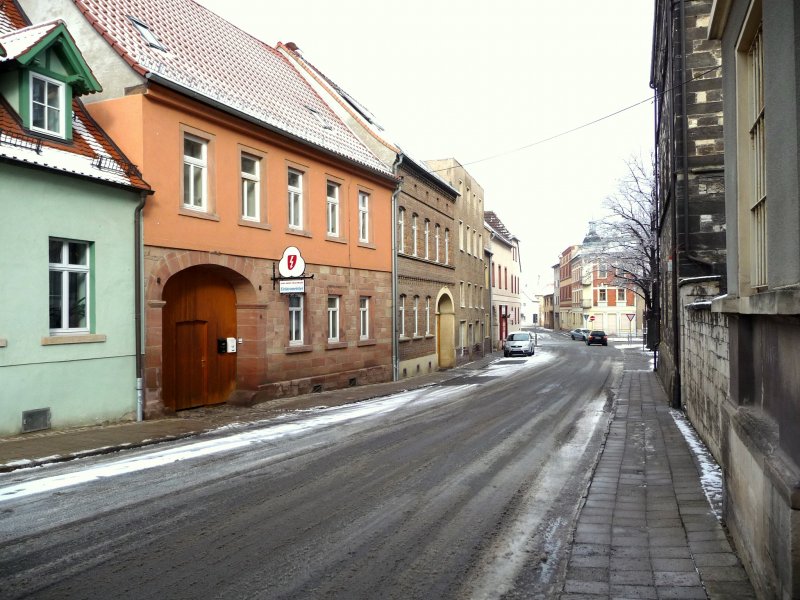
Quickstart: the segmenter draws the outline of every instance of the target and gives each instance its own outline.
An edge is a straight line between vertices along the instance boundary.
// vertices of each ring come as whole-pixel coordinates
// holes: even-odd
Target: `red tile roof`
[[[246,116],[274,129],[387,175],[391,172],[354,135],[278,51],[191,0],[73,0],[90,23],[135,71],[156,81],[177,86]],[[135,26],[133,18],[145,25],[156,38],[163,49],[150,45]]]

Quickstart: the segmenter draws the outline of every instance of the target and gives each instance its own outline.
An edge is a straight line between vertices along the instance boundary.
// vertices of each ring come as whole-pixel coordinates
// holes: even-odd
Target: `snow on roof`
[[[389,176],[392,172],[347,128],[286,59],[275,49],[246,33],[212,12],[190,0],[75,0],[76,5],[89,22],[139,74],[168,85],[173,85],[252,118],[269,128],[273,128]]]
[[[23,126],[18,115],[5,99],[0,96],[0,159],[17,162],[89,178],[100,181],[146,190],[150,187],[143,181],[138,171],[91,118],[80,101],[74,98],[71,106],[72,118],[72,139],[63,141],[27,131]],[[0,2],[0,61],[9,64],[63,23],[59,20],[26,27],[24,16],[13,2]]]
[[[412,156],[392,137],[390,141],[388,133],[378,122],[372,112],[306,58],[294,42],[278,43],[278,50],[286,52],[326,89],[340,105],[381,143],[397,154],[401,154],[435,181],[440,186],[458,196],[458,191],[422,161],[416,159]]]
[[[0,35],[0,62],[15,60],[23,55],[63,22],[58,20],[30,26],[17,30],[13,30],[7,33]]]

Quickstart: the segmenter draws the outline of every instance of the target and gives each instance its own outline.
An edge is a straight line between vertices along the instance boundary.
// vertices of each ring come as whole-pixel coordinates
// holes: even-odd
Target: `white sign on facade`
[[[303,275],[305,268],[305,262],[300,253],[299,249],[293,246],[291,246],[286,248],[280,261],[278,267],[280,275],[285,278],[300,277]]]
[[[285,279],[279,281],[279,290],[281,294],[296,294],[305,292],[305,279]]]

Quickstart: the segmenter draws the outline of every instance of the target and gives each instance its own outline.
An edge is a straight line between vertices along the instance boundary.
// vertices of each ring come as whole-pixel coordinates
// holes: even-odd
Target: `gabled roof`
[[[372,112],[306,58],[294,42],[285,43],[278,43],[278,51],[284,52],[324,89],[342,109],[363,127],[377,141],[398,156],[402,155],[417,173],[453,196],[458,196],[459,192],[421,161],[415,159],[395,141],[390,141],[388,134],[382,126],[378,124],[376,119]]]
[[[499,218],[494,211],[484,211],[484,221],[493,231],[506,241],[509,245],[513,245],[513,241],[518,241],[518,238],[510,232]]]
[[[90,24],[135,71],[146,78],[253,121],[267,128],[317,147],[385,175],[391,175],[391,171],[377,159],[339,119],[281,54],[270,46],[246,33],[207,9],[190,0],[73,0]]]
[[[48,48],[55,47],[71,73],[67,81],[73,89],[73,95],[100,92],[102,88],[78,49],[73,38],[69,33],[63,21],[55,20],[30,26],[0,34],[0,63],[6,63],[15,62],[22,66],[28,66],[36,60]]]
[[[16,111],[0,96],[0,161],[22,164],[146,191],[150,189],[134,166],[90,117],[79,99],[73,99],[72,139],[69,143],[31,134],[25,130]],[[5,62],[16,61],[27,52],[33,52],[41,41],[49,40],[48,44],[57,39],[75,44],[61,21],[28,27],[24,16],[14,2],[0,1],[0,42],[6,53]]]

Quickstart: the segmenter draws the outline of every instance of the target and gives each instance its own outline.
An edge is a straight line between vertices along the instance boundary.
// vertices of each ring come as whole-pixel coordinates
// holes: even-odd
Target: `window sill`
[[[425,337],[425,339],[431,339],[435,337],[434,334],[426,334]]]
[[[375,244],[367,242],[360,241],[357,243],[358,247],[359,247],[367,249],[372,249],[372,250],[376,249],[376,248]]]
[[[45,346],[54,345],[76,344],[89,343],[99,343],[107,341],[107,336],[104,334],[73,334],[71,335],[65,335],[49,336],[41,338],[41,345]]]
[[[377,341],[374,339],[365,339],[357,341],[357,346],[361,347],[366,346],[373,346],[377,344]]]
[[[0,348],[2,348],[7,347],[8,343],[6,339],[2,338],[0,338]]]
[[[179,215],[190,217],[213,221],[219,222],[220,220],[219,216],[215,214],[210,213],[199,210],[194,210],[186,208],[182,206],[179,210]]]
[[[285,232],[289,235],[301,236],[302,237],[311,238],[312,236],[311,232],[304,230],[291,228],[287,228]]]
[[[347,240],[340,237],[335,237],[327,234],[325,240],[331,242],[342,244],[347,244]]]
[[[794,289],[786,289],[784,290],[771,290],[754,294],[749,296],[726,296],[715,298],[712,302],[712,312],[754,315],[795,315],[800,313],[800,290]]]
[[[414,335],[412,339],[415,340],[420,340],[424,339],[424,337],[419,335]]]
[[[335,342],[328,341],[327,343],[326,350],[331,350],[347,348],[349,343],[341,341]]]
[[[239,226],[248,227],[266,230],[271,230],[272,226],[267,223],[263,223],[259,221],[254,221],[240,218],[238,222]]]
[[[403,336],[401,336],[398,341],[400,342],[398,343],[406,343],[411,341],[411,338]]]
[[[287,354],[304,353],[312,351],[312,345],[297,345],[295,346],[289,346],[285,347],[285,353]]]

